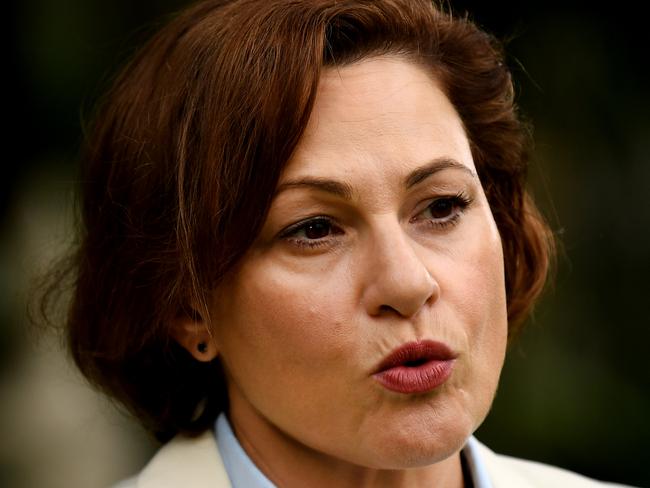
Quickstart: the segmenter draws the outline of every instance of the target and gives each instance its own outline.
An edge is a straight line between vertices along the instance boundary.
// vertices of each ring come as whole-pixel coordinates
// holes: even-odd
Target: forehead
[[[443,92],[433,73],[413,62],[397,57],[376,57],[347,66],[328,68],[322,74],[313,110],[307,126],[291,160],[285,169],[281,180],[304,175],[340,176],[353,175],[357,170],[366,173],[379,170],[399,176],[409,172],[415,167],[437,158],[455,159],[475,171],[470,149],[462,123],[455,109]]]

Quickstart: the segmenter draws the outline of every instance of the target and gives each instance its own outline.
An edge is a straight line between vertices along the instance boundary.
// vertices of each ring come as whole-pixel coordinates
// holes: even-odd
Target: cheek
[[[337,273],[338,267],[329,274],[313,273],[289,273],[280,267],[251,262],[251,266],[239,273],[237,282],[226,288],[228,292],[220,301],[220,316],[224,325],[215,333],[230,386],[268,420],[295,437],[317,443],[314,433],[319,432],[324,419],[329,419],[332,426],[345,399],[354,397],[354,381],[347,381],[359,360],[359,331],[350,326],[353,302],[346,277]]]
[[[501,342],[501,336],[507,335],[507,322],[505,288],[505,280],[502,245],[498,231],[490,215],[481,221],[482,225],[478,226],[465,241],[461,258],[463,264],[458,266],[457,271],[452,278],[451,288],[457,291],[455,297],[460,303],[458,309],[465,310],[472,316],[467,318],[469,323],[477,325],[477,330],[473,333],[480,334],[482,340]]]
[[[217,306],[224,324],[228,329],[218,334],[218,341],[223,345],[223,357],[226,362],[247,368],[293,370],[292,377],[300,377],[303,371],[314,371],[314,366],[339,359],[352,343],[351,331],[344,331],[346,312],[351,304],[350,293],[346,293],[345,276],[339,276],[335,273],[296,273],[274,266],[267,266],[263,263],[252,261],[239,274],[237,282],[228,287],[228,293]],[[256,358],[255,365],[244,365],[250,357]]]
[[[463,333],[468,357],[468,371],[475,380],[467,380],[476,383],[474,388],[485,389],[486,396],[490,389],[495,389],[503,364],[507,339],[507,311],[502,246],[498,232],[490,216],[481,226],[473,227],[466,237],[462,250],[453,256],[453,272],[445,274],[446,282],[440,286],[443,294],[446,288],[447,305],[453,308],[453,314],[459,314],[457,322],[464,325]]]

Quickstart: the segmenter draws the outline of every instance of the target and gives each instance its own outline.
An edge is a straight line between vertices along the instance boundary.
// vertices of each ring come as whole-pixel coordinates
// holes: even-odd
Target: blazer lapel
[[[137,478],[137,488],[176,488],[185,486],[195,488],[232,488],[221,457],[218,450],[213,430],[208,430],[196,438],[177,436],[162,447],[150,461]]]
[[[503,458],[495,453],[486,446],[479,442],[477,442],[482,460],[488,473],[490,479],[494,488],[535,488],[529,479],[512,469]]]

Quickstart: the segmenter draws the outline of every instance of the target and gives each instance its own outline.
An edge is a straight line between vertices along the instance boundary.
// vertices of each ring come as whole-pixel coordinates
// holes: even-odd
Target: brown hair
[[[200,363],[169,338],[171,323],[193,303],[207,317],[206,297],[228,271],[232,270],[255,239],[265,219],[276,184],[309,119],[321,70],[381,54],[403,55],[434,71],[464,123],[477,169],[501,235],[504,249],[509,326],[511,336],[519,327],[543,287],[553,251],[552,236],[525,189],[528,136],[515,111],[511,78],[499,44],[466,18],[454,18],[426,0],[206,0],[187,9],[153,37],[118,76],[97,112],[83,150],[81,184],[81,241],[70,269],[76,277],[67,322],[68,343],[77,365],[90,381],[127,406],[162,441],[179,432],[197,434],[208,428],[228,403],[220,362]]]

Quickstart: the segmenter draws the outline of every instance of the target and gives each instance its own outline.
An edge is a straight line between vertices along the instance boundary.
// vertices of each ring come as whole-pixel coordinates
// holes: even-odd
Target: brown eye
[[[452,196],[440,197],[432,201],[419,216],[416,220],[425,222],[429,226],[436,229],[443,229],[455,225],[460,221],[462,213],[471,205],[472,199],[466,196],[462,193]]]
[[[429,209],[432,218],[441,219],[448,217],[451,215],[454,209],[454,200],[447,198],[443,199],[439,199],[435,201],[430,204]]]
[[[304,236],[309,239],[320,239],[325,237],[330,234],[331,230],[331,225],[329,221],[322,219],[318,220],[314,220],[307,223],[303,226]]]
[[[326,243],[329,237],[343,233],[341,229],[335,225],[330,218],[324,217],[319,217],[301,222],[294,225],[285,230],[279,237],[286,239],[298,244],[313,247]]]

